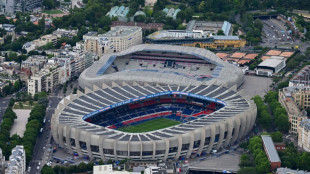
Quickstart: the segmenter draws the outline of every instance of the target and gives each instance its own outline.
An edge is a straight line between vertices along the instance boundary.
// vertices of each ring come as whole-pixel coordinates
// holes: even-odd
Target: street
[[[49,161],[49,157],[48,156],[44,156],[44,152],[48,150],[47,146],[50,142],[51,140],[50,121],[53,113],[58,104],[61,100],[61,98],[53,96],[50,96],[48,106],[46,110],[46,115],[45,117],[46,121],[44,125],[43,126],[43,132],[38,136],[36,144],[33,151],[34,152],[33,154],[32,161],[30,161],[29,166],[30,168],[31,166],[30,174],[37,174],[41,170],[45,163]],[[40,162],[40,166],[39,164]]]

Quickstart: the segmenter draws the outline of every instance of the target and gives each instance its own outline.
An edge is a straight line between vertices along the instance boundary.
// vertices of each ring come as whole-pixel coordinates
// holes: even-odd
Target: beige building
[[[40,38],[33,41],[34,44],[38,47],[40,47],[46,45],[46,44],[51,42],[52,43],[54,44],[52,45],[56,45],[57,43],[57,36],[55,35],[49,34],[47,35],[41,36]]]
[[[303,111],[303,107],[300,107],[301,103],[299,102],[301,101],[300,99],[302,95],[302,90],[295,87],[288,87],[279,91],[279,101],[281,104],[286,110],[288,114],[289,121],[291,124],[290,133],[297,134],[298,132],[298,128],[302,120],[307,119],[307,116],[305,112],[301,112]]]
[[[142,43],[142,29],[141,27],[129,26],[114,26],[116,27],[112,27],[110,31],[104,34],[96,36],[89,36],[85,37],[84,48],[85,51],[89,51],[95,53],[101,57],[103,54],[115,52],[119,52],[127,49],[131,47]]]
[[[304,120],[300,123],[300,125],[298,131],[298,146],[305,150],[305,151],[310,152],[310,119],[306,119]]]

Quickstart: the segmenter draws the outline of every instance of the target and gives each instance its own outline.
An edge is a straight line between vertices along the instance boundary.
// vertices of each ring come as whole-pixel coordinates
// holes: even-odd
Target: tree
[[[239,165],[241,167],[248,167],[252,166],[252,161],[251,163],[250,156],[247,154],[243,154],[242,153],[241,158]]]
[[[225,35],[223,31],[224,30],[219,29],[221,30],[218,30],[217,35]]]
[[[274,142],[282,142],[283,140],[283,136],[281,132],[279,131],[275,131],[277,132],[273,132],[271,135],[272,138]]]
[[[23,105],[22,102],[19,102],[19,106],[22,110],[23,109]]]
[[[73,94],[77,94],[77,88],[74,88],[73,90]]]
[[[50,9],[56,8],[54,7],[56,6],[54,0],[43,0],[43,6],[44,4],[45,8]]]
[[[52,167],[50,167],[46,165],[45,164],[41,171],[42,174],[56,174]]]
[[[134,17],[134,21],[137,22],[145,22],[146,18],[145,15],[138,15]]]
[[[33,100],[31,100],[30,99],[29,104],[31,107],[32,109],[33,104]]]
[[[287,68],[290,70],[295,69],[298,65],[299,63],[294,60],[295,59],[290,59],[287,64]]]

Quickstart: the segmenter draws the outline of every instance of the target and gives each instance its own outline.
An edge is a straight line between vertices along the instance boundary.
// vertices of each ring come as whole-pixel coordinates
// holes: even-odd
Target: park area
[[[152,131],[165,128],[172,126],[174,126],[180,124],[180,122],[178,121],[168,119],[164,118],[160,118],[151,120],[135,125],[131,125],[124,127],[119,128],[118,130],[120,131],[132,133],[139,133]]]
[[[28,119],[30,115],[31,110],[29,109],[13,109],[13,110],[16,114],[17,118],[14,121],[14,122],[13,126],[10,131],[10,136],[14,135],[15,134],[20,135],[18,136],[23,137],[24,133],[26,129],[26,125],[28,121]]]
[[[31,110],[37,103],[37,101],[29,100],[30,101],[19,102],[15,102],[14,107],[13,105],[13,109],[27,109]]]

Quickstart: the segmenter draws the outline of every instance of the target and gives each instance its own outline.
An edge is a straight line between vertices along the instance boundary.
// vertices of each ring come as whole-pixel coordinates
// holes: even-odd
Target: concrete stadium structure
[[[91,159],[123,159],[127,158],[141,160],[161,159],[165,160],[170,159],[176,160],[182,157],[188,158],[210,152],[233,144],[245,137],[252,128],[255,122],[257,109],[252,100],[245,96],[242,91],[237,91],[237,87],[243,83],[243,75],[241,71],[233,66],[222,61],[209,51],[200,48],[162,45],[138,45],[122,52],[103,56],[99,61],[82,73],[79,80],[79,84],[84,93],[80,92],[68,96],[61,101],[52,117],[52,133],[54,140],[70,154],[76,153],[80,156],[87,156]],[[167,108],[163,109],[154,109],[153,114],[160,115],[168,112],[176,117],[182,117],[186,115],[187,120],[178,125],[148,132],[136,133],[130,133],[117,130],[114,123],[124,124],[146,116],[129,117],[116,114],[121,108],[129,108],[134,105],[141,105],[142,110],[147,107],[146,103],[156,103],[162,105],[161,101],[166,101],[163,106],[171,104],[171,108],[177,105],[186,105],[183,110],[171,111]],[[195,114],[185,114],[188,105],[200,105],[204,110]],[[210,105],[214,106],[212,110],[208,112]],[[152,115],[145,111],[148,118]],[[115,114],[108,117],[108,112]]]

